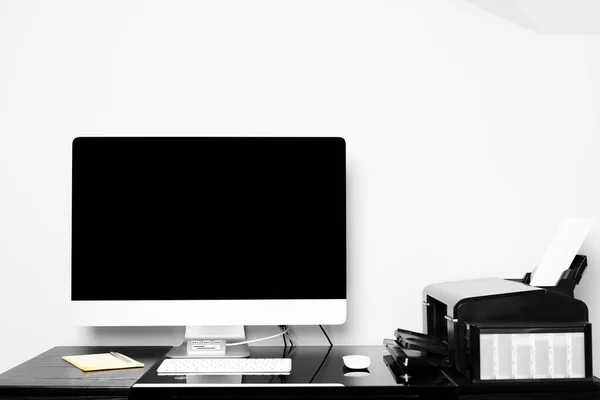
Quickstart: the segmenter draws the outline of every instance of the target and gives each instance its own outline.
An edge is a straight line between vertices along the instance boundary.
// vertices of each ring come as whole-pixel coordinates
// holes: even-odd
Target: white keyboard
[[[160,375],[186,375],[190,374],[201,375],[278,375],[289,374],[291,371],[291,358],[201,358],[187,359],[164,359],[156,372]]]

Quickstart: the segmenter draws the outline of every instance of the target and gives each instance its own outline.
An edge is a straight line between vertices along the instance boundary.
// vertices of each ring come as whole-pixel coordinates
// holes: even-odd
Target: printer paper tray
[[[418,350],[436,354],[446,357],[448,356],[448,348],[447,343],[428,335],[399,328],[395,330],[394,335],[398,344],[405,349]]]

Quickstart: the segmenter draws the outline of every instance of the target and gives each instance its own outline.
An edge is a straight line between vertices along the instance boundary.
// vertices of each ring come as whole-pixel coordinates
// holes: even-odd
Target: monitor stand
[[[184,339],[182,344],[171,349],[166,356],[168,358],[240,358],[249,357],[250,353],[247,344],[232,346],[226,346],[225,343],[235,343],[245,341],[245,330],[243,325],[238,325],[234,326],[186,326]]]

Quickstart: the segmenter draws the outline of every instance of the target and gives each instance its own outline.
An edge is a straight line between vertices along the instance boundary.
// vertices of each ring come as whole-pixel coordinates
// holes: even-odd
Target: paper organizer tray
[[[482,382],[504,380],[556,380],[560,379],[577,380],[591,380],[591,326],[588,322],[578,326],[574,325],[559,327],[555,325],[551,327],[507,327],[479,326],[471,325],[469,330],[472,342],[471,353],[473,380]]]
[[[446,341],[437,339],[432,336],[399,328],[394,331],[394,333],[397,343],[405,349],[418,350],[446,357],[448,356],[448,345]]]

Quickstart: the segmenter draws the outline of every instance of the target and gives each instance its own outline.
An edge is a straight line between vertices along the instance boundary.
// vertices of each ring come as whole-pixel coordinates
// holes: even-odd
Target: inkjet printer
[[[574,298],[574,289],[581,279],[587,264],[586,256],[577,255],[568,269],[564,271],[556,285],[551,287],[535,287],[529,285],[530,272],[521,279],[490,278],[431,284],[423,288],[423,314],[424,334],[398,328],[394,333],[394,339],[384,339],[384,343],[397,364],[406,369],[410,364],[428,365],[441,371],[452,383],[481,387],[492,384],[508,386],[517,384],[521,386],[545,384],[580,387],[593,384],[591,325],[588,320],[588,309],[585,303]]]

